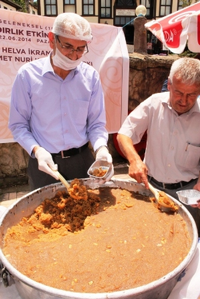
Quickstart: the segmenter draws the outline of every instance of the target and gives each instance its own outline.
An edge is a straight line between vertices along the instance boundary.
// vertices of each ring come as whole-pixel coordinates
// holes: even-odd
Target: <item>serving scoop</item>
[[[167,213],[174,212],[178,211],[178,206],[174,204],[173,200],[164,192],[163,191],[159,191],[155,188],[149,183],[148,182],[150,191],[154,194],[155,198],[155,199],[151,200],[155,203],[156,207],[162,211]]]

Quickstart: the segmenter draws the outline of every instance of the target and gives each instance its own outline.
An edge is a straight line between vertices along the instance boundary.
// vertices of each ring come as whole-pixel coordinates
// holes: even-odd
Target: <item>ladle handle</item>
[[[62,182],[64,186],[68,189],[70,188],[70,185],[62,175],[57,171],[57,172],[59,176],[60,181]]]
[[[148,181],[150,191],[153,193],[157,200],[159,199],[159,193]]]

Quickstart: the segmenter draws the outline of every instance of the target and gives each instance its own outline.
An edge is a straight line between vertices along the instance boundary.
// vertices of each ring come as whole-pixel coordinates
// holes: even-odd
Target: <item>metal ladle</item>
[[[156,207],[162,211],[167,213],[174,212],[178,211],[178,205],[177,207],[174,203],[165,192],[161,191],[159,191],[155,188],[148,182],[150,191],[154,194],[155,198],[155,201],[153,201],[156,205]]]

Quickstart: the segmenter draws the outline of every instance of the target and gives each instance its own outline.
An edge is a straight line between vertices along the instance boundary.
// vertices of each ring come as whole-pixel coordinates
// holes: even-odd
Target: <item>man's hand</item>
[[[110,165],[111,163],[111,170],[109,171],[109,175],[104,179],[98,179],[98,184],[104,184],[105,182],[110,180],[114,174],[114,168],[112,162],[112,157],[109,152],[106,146],[104,146],[100,147],[97,151],[96,156],[96,161],[101,160],[107,161]]]
[[[127,136],[122,134],[118,134],[117,139],[119,146],[124,155],[127,159],[129,162],[129,176],[133,178],[139,183],[144,183],[145,187],[148,189],[149,189],[147,176],[148,170],[145,164],[144,164],[136,150],[130,137]]]
[[[59,177],[56,171],[57,171],[57,164],[55,164],[50,153],[43,148],[42,147],[38,147],[35,152],[35,157],[37,158],[38,162],[38,169],[50,175],[56,179],[57,180],[59,180]]]
[[[146,166],[142,161],[141,159],[138,159],[136,160],[130,164],[129,169],[129,176],[130,176],[135,179],[138,183],[144,183],[145,187],[148,189],[149,189],[147,176],[148,170]]]
[[[112,162],[112,157],[109,152],[106,146],[104,146],[100,147],[97,151],[96,156],[96,161],[99,160],[104,160],[111,164]]]

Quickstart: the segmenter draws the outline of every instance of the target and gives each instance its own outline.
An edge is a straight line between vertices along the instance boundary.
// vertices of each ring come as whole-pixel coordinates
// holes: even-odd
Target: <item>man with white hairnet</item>
[[[28,152],[30,156],[28,168],[29,182],[32,190],[56,182],[59,178],[57,170],[67,179],[82,178],[87,177],[87,170],[94,161],[94,158],[88,146],[88,142],[90,142],[96,154],[96,160],[107,160],[112,166],[112,158],[107,148],[108,133],[105,128],[106,120],[105,113],[104,98],[98,72],[91,66],[83,62],[84,56],[88,51],[88,45],[92,40],[91,28],[89,23],[82,17],[74,13],[62,13],[55,18],[52,32],[49,32],[49,43],[52,51],[48,57],[42,58],[23,65],[19,70],[12,89],[9,127],[12,132],[14,139]]]

